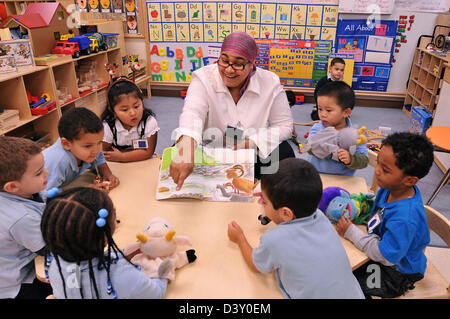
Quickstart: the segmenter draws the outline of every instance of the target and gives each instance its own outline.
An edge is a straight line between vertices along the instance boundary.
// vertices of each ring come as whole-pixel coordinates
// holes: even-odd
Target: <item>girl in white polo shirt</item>
[[[108,91],[108,105],[102,116],[104,128],[103,149],[105,159],[109,161],[120,162],[128,162],[144,160],[152,157],[157,143],[157,133],[159,129],[157,122],[152,111],[148,109],[144,108],[143,101],[144,97],[140,89],[132,82],[125,78],[118,78],[113,82]]]

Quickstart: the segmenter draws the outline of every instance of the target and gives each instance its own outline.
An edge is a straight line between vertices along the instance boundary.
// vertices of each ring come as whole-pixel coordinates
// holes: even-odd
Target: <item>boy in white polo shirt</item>
[[[44,167],[44,160],[39,146],[34,142],[28,139],[6,136],[1,136],[0,141],[0,298],[37,299],[44,299],[52,293],[50,285],[43,283],[36,279],[34,268],[34,259],[38,254],[44,255],[45,245],[40,228],[41,217],[45,206],[45,190],[47,182],[48,171]]]

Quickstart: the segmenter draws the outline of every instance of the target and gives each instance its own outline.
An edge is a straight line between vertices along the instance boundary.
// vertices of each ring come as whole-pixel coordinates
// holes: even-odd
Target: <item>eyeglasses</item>
[[[219,66],[226,68],[229,66],[231,66],[232,69],[236,71],[241,71],[245,69],[245,67],[249,62],[243,63],[245,64],[239,63],[231,63],[228,61],[224,61],[222,57],[220,57],[217,63],[218,63]]]

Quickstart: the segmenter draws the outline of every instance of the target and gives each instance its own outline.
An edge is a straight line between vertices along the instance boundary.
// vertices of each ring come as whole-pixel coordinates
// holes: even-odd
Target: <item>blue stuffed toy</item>
[[[331,222],[336,223],[341,217],[343,215],[358,224],[367,224],[366,220],[369,215],[373,205],[375,195],[371,193],[364,194],[360,193],[359,195],[355,194],[351,194],[345,189],[338,187],[328,187],[323,190],[323,194],[318,206],[318,207],[328,218]]]
[[[353,221],[358,214],[358,210],[352,198],[350,193],[344,189],[339,187],[328,187],[323,191],[323,195],[318,207],[328,218],[331,222],[336,223],[340,218],[343,215]]]

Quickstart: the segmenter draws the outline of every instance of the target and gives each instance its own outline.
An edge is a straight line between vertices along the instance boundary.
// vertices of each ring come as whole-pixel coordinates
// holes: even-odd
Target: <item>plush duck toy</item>
[[[355,154],[357,147],[367,142],[367,137],[363,133],[367,130],[364,126],[359,129],[356,129],[351,127],[347,127],[337,131],[334,127],[330,126],[310,137],[306,145],[302,147],[302,152],[306,152],[310,151],[317,157],[323,159],[331,154],[333,160],[339,161],[337,153],[339,149],[346,149],[351,155]]]
[[[177,251],[177,245],[192,245],[191,240],[186,236],[175,235],[172,225],[165,219],[161,217],[156,217],[149,220],[145,227],[143,232],[137,235],[138,242],[129,244],[125,247],[124,254],[128,256],[135,254],[130,261],[133,263],[140,266],[142,271],[149,277],[160,277],[161,273],[165,273],[164,278],[171,280],[175,280],[175,270],[183,266],[196,260],[195,250],[191,249],[186,251]],[[167,271],[162,272],[160,267],[167,268],[168,263],[172,268]],[[172,262],[167,263],[167,259]]]

